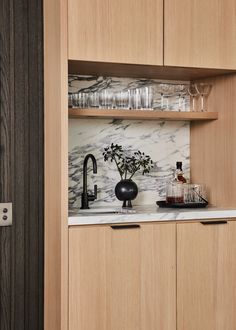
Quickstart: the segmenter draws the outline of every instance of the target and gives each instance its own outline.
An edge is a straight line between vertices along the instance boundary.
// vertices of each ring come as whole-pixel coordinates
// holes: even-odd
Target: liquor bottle
[[[187,181],[183,175],[182,164],[182,162],[176,162],[175,178],[175,181],[182,183],[186,183]]]

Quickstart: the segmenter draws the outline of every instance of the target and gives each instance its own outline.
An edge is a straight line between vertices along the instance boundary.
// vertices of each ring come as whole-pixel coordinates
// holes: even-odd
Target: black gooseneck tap
[[[81,198],[81,209],[89,209],[89,201],[95,201],[93,200],[97,199],[97,185],[94,185],[94,193],[92,194],[88,194],[87,187],[87,164],[89,159],[93,160],[92,161],[93,167],[93,173],[96,174],[97,172],[97,163],[95,157],[91,154],[87,154],[84,160],[83,167],[83,192]]]

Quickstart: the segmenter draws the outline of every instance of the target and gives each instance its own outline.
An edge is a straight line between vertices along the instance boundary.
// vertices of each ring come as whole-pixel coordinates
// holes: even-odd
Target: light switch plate
[[[0,203],[0,226],[11,226],[12,224],[12,203]]]

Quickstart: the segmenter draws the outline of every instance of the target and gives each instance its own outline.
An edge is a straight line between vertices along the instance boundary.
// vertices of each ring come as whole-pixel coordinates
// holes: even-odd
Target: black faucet
[[[87,154],[84,160],[83,167],[83,192],[81,198],[81,209],[89,209],[89,201],[95,201],[93,200],[97,199],[97,185],[94,185],[94,194],[88,194],[87,189],[87,165],[89,158],[92,160],[93,166],[93,173],[96,174],[97,172],[97,163],[95,157],[91,154]]]

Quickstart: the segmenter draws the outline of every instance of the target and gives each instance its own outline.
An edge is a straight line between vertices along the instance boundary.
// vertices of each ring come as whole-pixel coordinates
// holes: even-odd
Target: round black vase
[[[123,201],[123,207],[132,207],[131,199],[132,200],[134,200],[137,196],[138,192],[138,188],[135,182],[130,179],[124,179],[117,183],[116,187],[115,188],[115,194],[118,200]]]

